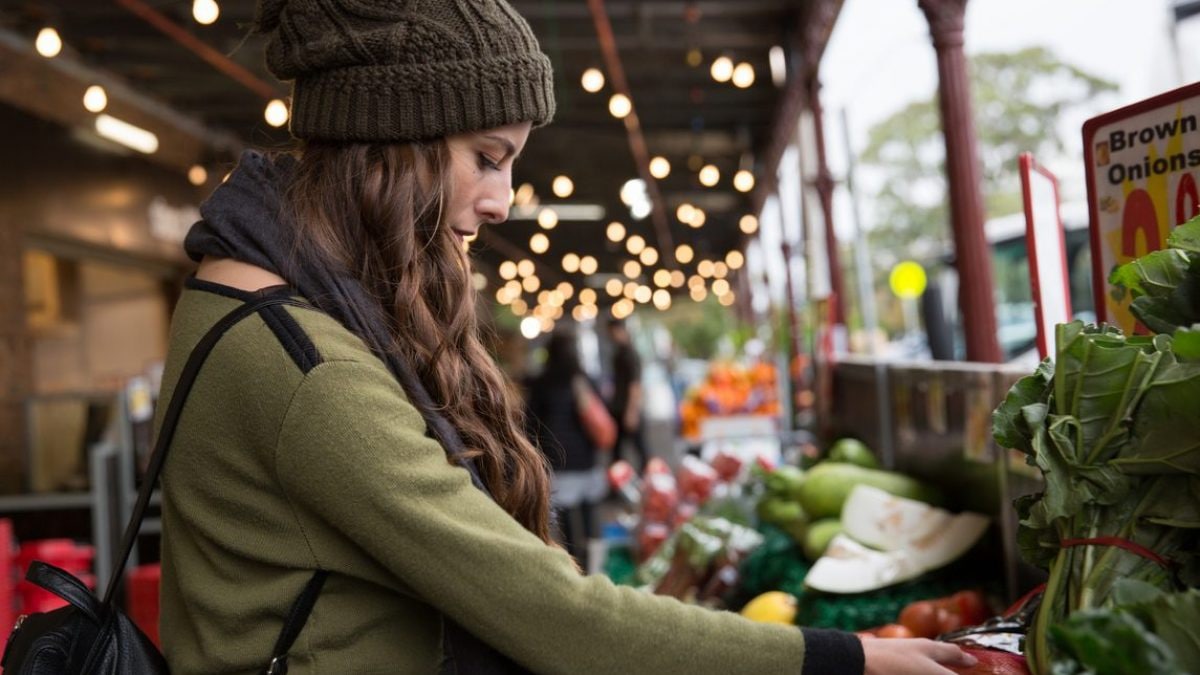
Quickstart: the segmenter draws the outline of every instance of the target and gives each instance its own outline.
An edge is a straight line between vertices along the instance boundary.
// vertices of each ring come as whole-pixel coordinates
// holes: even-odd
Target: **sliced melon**
[[[906,551],[883,552],[866,547],[843,534],[838,534],[831,542],[825,553],[810,569],[805,579],[805,584],[814,589],[827,592],[845,594],[866,592],[889,586],[914,577],[920,574],[920,568]]]
[[[977,513],[953,514],[918,501],[897,497],[875,487],[858,485],[850,494],[842,514],[843,533],[833,540],[825,554],[813,566],[806,578],[806,584],[814,589],[836,593],[856,593],[874,590],[911,579],[956,560],[972,547],[987,530],[990,519]]]

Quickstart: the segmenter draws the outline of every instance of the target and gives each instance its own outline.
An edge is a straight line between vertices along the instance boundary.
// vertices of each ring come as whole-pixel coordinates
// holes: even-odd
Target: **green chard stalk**
[[[1017,382],[993,417],[995,439],[1001,446],[1019,450],[1044,476],[1044,492],[1016,500],[1020,522],[1018,542],[1024,560],[1049,570],[1046,590],[1026,641],[1026,655],[1033,675],[1072,671],[1060,667],[1066,640],[1051,640],[1051,630],[1077,612],[1115,608],[1114,590],[1120,583],[1139,582],[1169,592],[1200,583],[1196,553],[1200,537],[1200,217],[1176,229],[1168,240],[1171,250],[1157,252],[1115,270],[1111,279],[1119,293],[1132,293],[1131,309],[1144,326],[1161,333],[1147,336],[1125,336],[1117,328],[1074,322],[1057,326],[1055,359],[1043,362],[1033,374]],[[1111,544],[1062,545],[1065,540],[1102,538],[1130,541],[1169,562],[1170,570],[1151,558]],[[1125,626],[1119,620],[1095,625]]]

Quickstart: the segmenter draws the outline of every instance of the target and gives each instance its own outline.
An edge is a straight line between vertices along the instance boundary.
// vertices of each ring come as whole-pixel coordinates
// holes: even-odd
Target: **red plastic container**
[[[16,587],[17,577],[16,554],[12,523],[7,519],[0,519],[0,644],[4,644],[14,624],[18,613]]]
[[[27,542],[21,546],[17,558],[17,567],[22,580],[18,583],[17,588],[20,597],[22,614],[46,612],[65,606],[66,602],[57,596],[22,579],[32,561],[38,560],[58,567],[76,576],[90,589],[95,589],[95,580],[91,572],[91,565],[94,555],[94,549],[90,546],[78,546],[70,539],[49,539]]]
[[[161,578],[161,565],[156,563],[139,566],[130,571],[126,582],[128,603],[127,607],[128,615],[134,622],[156,645],[161,647],[159,640],[159,597]]]

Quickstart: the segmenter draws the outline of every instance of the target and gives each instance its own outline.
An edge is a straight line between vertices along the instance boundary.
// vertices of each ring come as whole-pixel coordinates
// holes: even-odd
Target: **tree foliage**
[[[974,117],[988,218],[1015,212],[1022,208],[1016,156],[1027,151],[1043,157],[1066,149],[1057,127],[1065,112],[1115,88],[1115,84],[1062,61],[1046,48],[1033,47],[1015,52],[978,54],[969,60]],[[911,103],[870,129],[868,146],[861,155],[862,164],[883,179],[874,198],[877,217],[872,238],[877,250],[890,251],[898,255],[925,260],[949,249],[950,231],[945,174],[945,151],[936,91],[929,98]]]

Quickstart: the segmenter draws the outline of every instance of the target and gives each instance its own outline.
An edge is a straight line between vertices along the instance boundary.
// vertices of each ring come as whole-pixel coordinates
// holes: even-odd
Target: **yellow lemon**
[[[793,625],[797,612],[797,600],[795,596],[781,591],[771,591],[762,594],[750,601],[741,611],[741,615],[751,620],[759,622]]]

